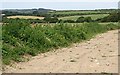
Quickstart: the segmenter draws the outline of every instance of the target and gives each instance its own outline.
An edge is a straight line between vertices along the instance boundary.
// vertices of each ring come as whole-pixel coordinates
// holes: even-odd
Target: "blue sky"
[[[72,0],[68,2],[67,1],[61,2],[56,2],[58,1],[54,2],[50,1],[52,2],[47,1],[49,2],[40,2],[35,1],[33,2],[31,1],[27,2],[23,1],[19,2],[15,1],[8,2],[10,1],[3,1],[2,3],[2,7],[0,7],[0,8],[5,9],[24,9],[39,8],[45,8],[59,10],[81,10],[85,9],[83,10],[90,9],[111,9],[116,8],[117,10],[118,6],[118,1],[113,0],[115,1],[112,2],[112,1],[107,2],[109,1],[102,1],[104,2],[98,1],[88,1],[84,2],[75,0],[73,2]]]

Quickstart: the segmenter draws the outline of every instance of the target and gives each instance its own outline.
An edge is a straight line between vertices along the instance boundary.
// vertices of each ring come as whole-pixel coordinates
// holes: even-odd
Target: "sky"
[[[120,0],[0,0],[0,2],[118,2]]]
[[[118,4],[119,0],[0,0],[1,5],[0,8],[3,9],[24,9],[39,8],[53,9],[56,10],[85,10],[100,9],[115,9],[113,8],[117,9],[118,8]]]

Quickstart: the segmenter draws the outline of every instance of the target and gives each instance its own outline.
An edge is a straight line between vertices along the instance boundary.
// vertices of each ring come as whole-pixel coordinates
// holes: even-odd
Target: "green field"
[[[115,10],[63,10],[59,11],[51,11],[47,13],[52,14],[72,14],[81,13],[85,14],[96,13],[94,14],[98,13],[102,13],[100,14],[105,13],[109,13],[117,11]]]
[[[58,19],[67,20],[74,20],[74,21],[78,19],[80,17],[90,17],[94,20],[99,19],[97,18],[102,18],[108,16],[110,14],[95,14],[91,15],[85,15],[77,16],[73,16],[61,17]]]
[[[101,13],[98,11],[56,11],[54,12],[48,12],[51,14],[70,14],[83,13]]]

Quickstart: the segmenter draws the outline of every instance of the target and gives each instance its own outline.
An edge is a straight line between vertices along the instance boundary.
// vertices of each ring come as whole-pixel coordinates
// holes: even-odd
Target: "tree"
[[[91,17],[85,17],[84,20],[84,22],[92,22],[92,21]]]
[[[40,13],[37,11],[33,11],[34,16],[35,15],[38,15]]]
[[[53,17],[47,16],[43,19],[47,22],[50,23],[54,23],[58,22],[58,18],[57,17]]]
[[[118,22],[120,19],[119,15],[120,17],[120,13],[118,12],[116,13],[112,13],[109,15],[103,18],[99,19],[95,20],[97,21],[104,22]]]
[[[80,23],[84,22],[84,17],[80,17],[75,21],[79,23],[80,21]]]

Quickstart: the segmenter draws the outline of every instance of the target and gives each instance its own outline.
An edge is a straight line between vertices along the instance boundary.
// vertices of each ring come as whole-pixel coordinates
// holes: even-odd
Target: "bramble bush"
[[[52,25],[49,25],[49,22],[48,25],[39,25],[32,27],[28,21],[27,21],[16,20],[9,23],[3,24],[2,31],[2,35],[3,45],[2,49],[3,63],[5,64],[9,64],[13,61],[18,62],[24,61],[24,57],[23,56],[27,54],[34,56],[38,54],[39,53],[47,52],[48,51],[62,47],[66,47],[73,43],[80,42],[84,40],[90,39],[91,38],[97,34],[100,33],[106,32],[107,30],[118,29],[118,26],[120,29],[120,26],[112,24],[105,25],[101,25],[97,23],[83,23],[81,26],[78,22],[78,24],[60,23]]]

